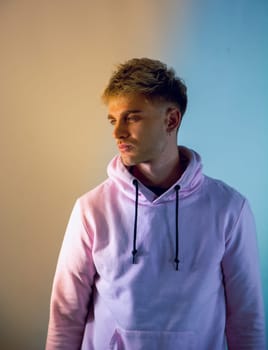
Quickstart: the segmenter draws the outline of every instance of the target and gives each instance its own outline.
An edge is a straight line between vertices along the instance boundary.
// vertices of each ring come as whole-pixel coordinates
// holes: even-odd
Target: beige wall
[[[165,59],[169,28],[178,28],[184,17],[185,8],[180,1],[71,1],[24,1],[0,0],[0,110],[1,208],[0,231],[1,235],[0,256],[1,281],[0,298],[1,307],[0,330],[0,349],[43,349],[46,333],[51,285],[58,253],[69,214],[76,197],[102,181],[106,176],[106,163],[116,151],[110,134],[111,130],[106,120],[106,112],[99,99],[99,95],[115,63],[133,56],[149,56]],[[181,40],[178,31],[176,41]]]

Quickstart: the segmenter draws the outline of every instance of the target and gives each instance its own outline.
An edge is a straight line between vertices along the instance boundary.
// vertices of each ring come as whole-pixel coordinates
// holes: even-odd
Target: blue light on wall
[[[189,107],[184,119],[179,136],[179,144],[184,144],[198,150],[202,155],[205,173],[209,175],[223,180],[240,191],[249,199],[256,219],[266,313],[268,317],[268,264],[266,256],[268,252],[268,103],[268,2],[264,0],[253,2],[249,0],[231,1],[220,1],[204,0],[191,5],[184,30],[184,41],[176,46],[176,33],[169,33],[172,40],[167,44],[168,61],[184,79],[188,85],[189,99]]]

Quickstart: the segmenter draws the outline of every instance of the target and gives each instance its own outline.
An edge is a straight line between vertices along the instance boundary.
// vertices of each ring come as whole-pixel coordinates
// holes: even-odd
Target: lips
[[[118,143],[118,148],[120,151],[121,152],[126,152],[130,150],[132,146],[129,144],[124,143],[120,143],[119,145]]]

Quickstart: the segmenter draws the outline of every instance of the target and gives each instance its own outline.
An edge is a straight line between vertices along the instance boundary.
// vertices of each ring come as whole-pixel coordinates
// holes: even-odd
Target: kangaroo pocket
[[[130,331],[117,328],[114,333],[111,340],[110,345],[110,349],[115,350],[181,350],[196,350],[196,341],[194,332],[188,331]]]

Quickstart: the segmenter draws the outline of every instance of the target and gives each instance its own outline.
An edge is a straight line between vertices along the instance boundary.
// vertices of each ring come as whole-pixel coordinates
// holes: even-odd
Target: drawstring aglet
[[[135,250],[132,250],[132,264],[135,264],[135,257],[137,253],[137,249],[133,249]]]
[[[180,270],[179,269],[179,266],[180,260],[176,258],[174,260],[176,267],[176,271]]]

